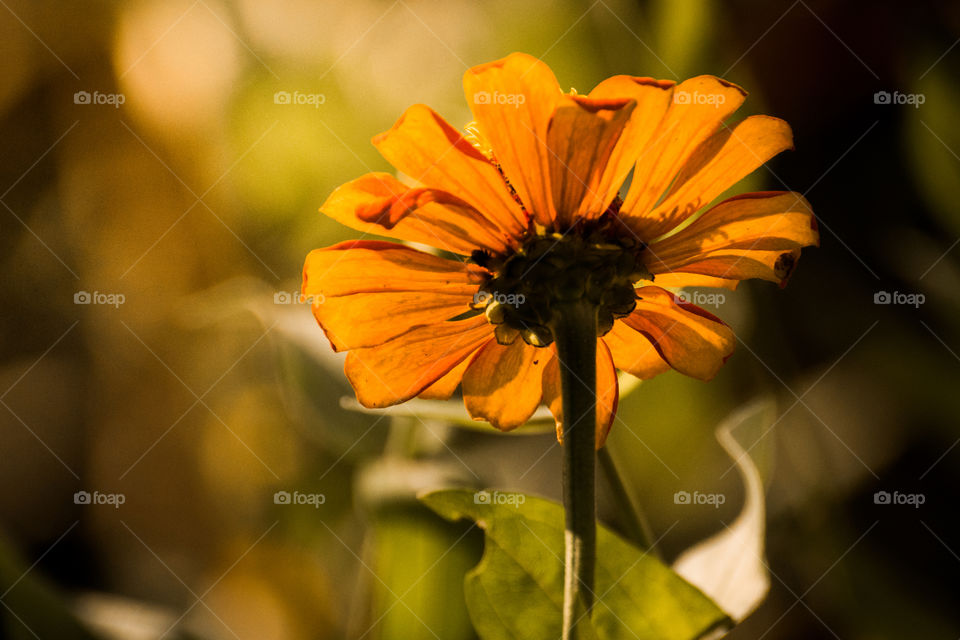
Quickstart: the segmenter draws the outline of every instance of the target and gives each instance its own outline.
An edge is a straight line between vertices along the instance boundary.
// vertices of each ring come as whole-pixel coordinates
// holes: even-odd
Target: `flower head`
[[[351,241],[311,252],[304,267],[302,292],[316,300],[312,310],[336,351],[349,351],[344,369],[363,406],[384,407],[417,397],[448,398],[460,384],[469,414],[506,431],[524,423],[542,401],[561,423],[559,365],[550,328],[556,305],[586,296],[598,309],[597,374],[597,445],[602,445],[615,414],[618,396],[616,369],[647,379],[671,369],[705,381],[713,377],[734,349],[734,334],[720,319],[670,291],[687,285],[733,288],[743,279],[760,278],[784,285],[796,265],[801,248],[819,243],[815,220],[807,200],[793,191],[742,194],[706,208],[730,187],[781,151],[792,148],[792,133],[785,121],[766,116],[751,116],[731,128],[723,123],[747,97],[740,87],[708,75],[679,83],[627,76],[609,77],[585,95],[563,93],[549,67],[531,56],[519,53],[467,70],[463,86],[475,120],[460,132],[425,105],[412,105],[390,130],[373,138],[374,145],[397,170],[413,179],[409,185],[386,173],[370,173],[336,189],[320,211],[356,230],[440,249],[432,254],[403,244],[371,240]],[[628,190],[619,193],[632,171]]]

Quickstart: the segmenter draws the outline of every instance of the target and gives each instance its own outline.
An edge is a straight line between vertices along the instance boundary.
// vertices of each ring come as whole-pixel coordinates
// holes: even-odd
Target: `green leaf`
[[[556,503],[520,494],[488,493],[478,503],[474,496],[481,495],[469,490],[442,490],[421,495],[421,500],[439,515],[450,520],[469,518],[485,531],[485,548],[481,562],[466,575],[465,590],[469,613],[478,634],[484,640],[518,639],[531,640],[555,640],[560,637],[563,594],[564,517],[562,507]],[[596,639],[605,640],[628,638],[632,640],[692,640],[729,619],[714,603],[653,556],[633,546],[601,526],[598,530],[598,547],[593,624]],[[590,638],[590,629],[584,629],[581,637]]]
[[[479,539],[464,535],[465,523],[449,523],[437,518],[418,502],[381,507],[371,520],[371,534],[363,545],[369,556],[365,560],[375,572],[374,576],[366,576],[371,594],[370,616],[352,629],[345,637],[388,640],[398,638],[406,640],[467,640],[474,639],[463,594],[454,592],[462,576],[476,562],[479,555]],[[471,544],[455,544],[468,539]]]

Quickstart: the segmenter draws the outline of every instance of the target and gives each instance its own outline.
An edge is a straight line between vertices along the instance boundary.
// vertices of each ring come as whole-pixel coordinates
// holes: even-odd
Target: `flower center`
[[[605,233],[604,225],[594,222],[592,230],[574,228],[565,234],[547,233],[530,236],[518,251],[508,256],[492,256],[484,252],[474,252],[472,260],[490,271],[491,275],[479,288],[471,308],[483,310],[488,321],[495,326],[496,339],[502,344],[512,344],[519,335],[531,346],[546,347],[555,340],[551,328],[558,305],[584,299],[595,305],[598,311],[598,337],[606,334],[612,327],[615,319],[629,315],[636,306],[634,283],[641,279],[651,277],[640,258],[644,245],[630,237]]]

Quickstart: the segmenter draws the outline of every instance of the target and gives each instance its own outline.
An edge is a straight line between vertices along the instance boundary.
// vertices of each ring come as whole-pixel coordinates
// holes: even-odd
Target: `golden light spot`
[[[133,4],[121,15],[114,51],[114,67],[122,91],[127,98],[126,105],[158,128],[188,134],[216,124],[231,96],[231,90],[240,70],[240,43],[231,31],[230,19],[219,3],[211,2],[193,4],[185,0]]]

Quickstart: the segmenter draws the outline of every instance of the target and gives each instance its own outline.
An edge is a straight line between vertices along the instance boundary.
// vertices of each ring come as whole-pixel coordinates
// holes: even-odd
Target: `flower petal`
[[[637,103],[627,99],[596,99],[580,96],[563,96],[550,122],[547,134],[552,199],[556,213],[555,229],[565,230],[582,217],[597,218],[603,213],[616,194],[619,185],[606,185],[606,190],[601,190],[601,182],[604,177],[604,170]]]
[[[674,82],[649,78],[618,75],[602,81],[587,95],[591,99],[631,99],[636,101],[636,106],[603,170],[603,174],[596,189],[596,193],[605,195],[607,199],[602,202],[595,202],[586,208],[586,215],[601,214],[608,207],[638,158],[643,154],[652,141],[654,135],[670,104]]]
[[[534,57],[521,53],[513,53],[505,58],[469,69],[464,75],[464,91],[477,124],[492,148],[497,161],[529,212],[542,225],[551,227],[554,216],[549,181],[549,154],[546,144],[548,125],[562,94],[556,79],[549,67]]]
[[[499,254],[514,243],[498,227],[467,203],[448,193],[438,190],[408,187],[389,174],[380,172],[368,174],[338,187],[321,207],[321,212],[349,227],[368,233],[424,244],[455,253],[468,254],[479,247]]]
[[[682,168],[693,155],[701,143],[709,137],[721,126],[722,122],[742,104],[746,94],[740,87],[712,76],[699,76],[682,82],[673,89],[672,102],[655,133],[651,143],[638,158],[633,179],[620,213],[645,240],[653,239],[665,232],[669,227],[661,221],[648,216]]]
[[[329,297],[312,305],[314,316],[323,328],[335,351],[342,351],[382,344],[416,327],[443,322],[469,311],[470,296],[416,292],[387,292],[372,294],[364,293],[340,297]]]
[[[521,208],[511,195],[503,178],[494,164],[479,151],[462,135],[429,107],[419,104],[409,108],[390,130],[375,137],[373,143],[385,158],[395,167],[419,183],[454,194],[488,218],[505,235],[519,239],[525,229],[526,221]]]
[[[672,294],[656,286],[649,286],[637,289],[638,300],[635,311],[622,320],[624,324],[646,337],[654,346],[662,358],[679,372],[701,380],[709,380],[718,372],[723,363],[732,353],[735,343],[734,334],[722,321],[699,307],[684,302]]]
[[[732,129],[724,127],[703,142],[683,167],[666,197],[646,218],[658,221],[658,227],[667,231],[697,212],[739,181],[776,155],[786,150],[793,149],[792,131],[785,121],[770,116],[752,116],[742,121]]]
[[[472,354],[455,367],[419,394],[418,398],[428,399],[445,400],[449,399],[460,385],[465,372],[472,359]]]
[[[701,287],[720,288],[735,290],[740,281],[729,279],[697,274],[676,271],[657,274],[655,280],[655,285],[667,288]]]
[[[689,272],[727,279],[761,278],[783,284],[794,267],[801,248],[818,245],[819,239],[815,217],[809,204],[800,194],[792,192],[758,192],[730,198],[710,209],[688,226],[676,233],[649,246],[647,266],[652,273]]]
[[[541,377],[543,369],[549,359],[550,353],[548,349],[534,347],[519,339],[506,346],[493,341],[486,344],[471,361],[463,378],[463,395],[466,408],[474,420],[486,420],[501,431],[511,430],[524,424],[536,410],[541,398]]]
[[[602,448],[615,418],[619,399],[619,386],[611,352],[603,340],[598,340],[596,372],[597,379],[596,396],[596,449]],[[563,426],[562,398],[560,376],[560,363],[554,347],[550,347],[553,355],[546,364],[542,378],[542,389],[543,401],[548,407],[555,418],[558,441],[562,442]]]
[[[786,251],[769,251],[732,249],[716,253],[705,259],[685,265],[673,273],[678,276],[685,275],[689,272],[723,280],[728,276],[736,275],[737,279],[762,279],[777,283],[782,288],[786,286],[800,259],[800,250]],[[657,282],[662,279],[658,275]]]
[[[650,340],[622,322],[615,322],[613,328],[601,338],[607,345],[612,355],[614,363],[617,369],[624,371],[644,380],[650,379],[671,369],[670,365],[662,358]]]
[[[448,373],[486,342],[493,340],[490,326],[482,315],[466,320],[439,323],[415,328],[379,346],[352,350],[348,354],[345,365],[345,372],[357,395],[358,401],[365,407],[380,408],[403,402],[417,396]]]
[[[441,323],[468,310],[479,281],[475,267],[421,252],[395,243],[372,241],[353,241],[310,252],[305,263],[301,293],[313,300],[312,311],[336,351],[375,346],[388,341],[418,326]]]
[[[355,240],[312,251],[308,256],[305,266],[302,291],[304,295],[340,296],[353,294],[392,291],[416,291],[446,293],[468,293],[472,296],[483,277],[483,271],[474,265],[429,254],[401,244],[386,241]]]
[[[597,408],[596,445],[597,449],[601,448],[605,442],[615,418],[619,400],[619,384],[611,352],[603,340],[598,340],[597,351]]]

